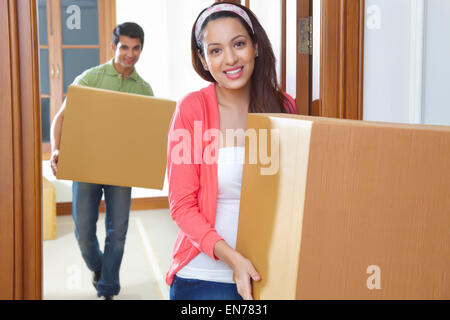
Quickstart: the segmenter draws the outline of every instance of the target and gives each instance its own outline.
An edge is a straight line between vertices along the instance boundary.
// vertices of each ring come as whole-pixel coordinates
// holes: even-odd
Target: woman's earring
[[[257,52],[255,58],[259,57],[259,52]]]
[[[205,66],[203,66],[206,71],[209,71],[207,67],[208,66],[203,65]]]

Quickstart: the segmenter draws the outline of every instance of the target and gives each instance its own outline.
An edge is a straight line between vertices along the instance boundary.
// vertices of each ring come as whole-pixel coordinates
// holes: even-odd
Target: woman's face
[[[217,82],[220,87],[228,89],[241,89],[250,84],[250,80],[254,69],[255,59],[257,52],[257,45],[253,45],[250,37],[247,31],[238,18],[225,17],[217,19],[209,22],[203,30],[203,40],[204,56],[198,53],[203,65],[211,74]]]

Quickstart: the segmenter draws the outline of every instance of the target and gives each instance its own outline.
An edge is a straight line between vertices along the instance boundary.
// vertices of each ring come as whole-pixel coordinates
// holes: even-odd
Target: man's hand
[[[57,171],[57,167],[59,156],[59,150],[57,149],[53,151],[51,155],[50,162],[51,168],[54,175],[56,176]]]

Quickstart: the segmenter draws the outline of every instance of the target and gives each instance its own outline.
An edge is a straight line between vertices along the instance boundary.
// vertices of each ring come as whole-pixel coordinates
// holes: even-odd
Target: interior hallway
[[[165,275],[171,261],[171,254],[178,230],[177,225],[171,220],[168,208],[160,210],[134,211],[130,213],[129,227],[120,274],[121,290],[119,295],[115,296],[115,300],[161,300],[169,298],[169,289],[165,282]],[[75,239],[73,222],[71,216],[58,216],[56,226],[56,239],[43,241],[43,300],[97,300],[96,292],[91,282],[91,273],[86,267]],[[97,226],[97,233],[100,244],[100,249],[104,247],[105,230],[104,223],[105,214],[100,214]]]

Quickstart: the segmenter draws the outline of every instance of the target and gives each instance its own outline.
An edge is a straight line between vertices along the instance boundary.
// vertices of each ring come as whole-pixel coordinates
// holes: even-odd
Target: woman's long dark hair
[[[248,14],[253,26],[254,33],[245,21],[239,15],[229,11],[224,11],[213,13],[206,19],[201,28],[201,33],[209,21],[227,17],[231,17],[239,19],[241,23],[246,29],[251,38],[253,45],[258,44],[258,56],[255,60],[255,65],[251,80],[250,99],[249,112],[254,113],[286,113],[296,109],[281,91],[277,79],[275,64],[275,56],[268,36],[256,17],[251,10],[243,6],[231,3],[241,8]],[[200,76],[207,81],[212,82],[216,82],[210,72],[204,69],[201,61],[197,54],[199,50],[202,55],[204,55],[203,45],[199,46],[195,34],[195,27],[198,19],[204,10],[203,10],[197,18],[192,29],[191,38],[191,50],[193,67]],[[214,3],[212,6],[223,3]]]

